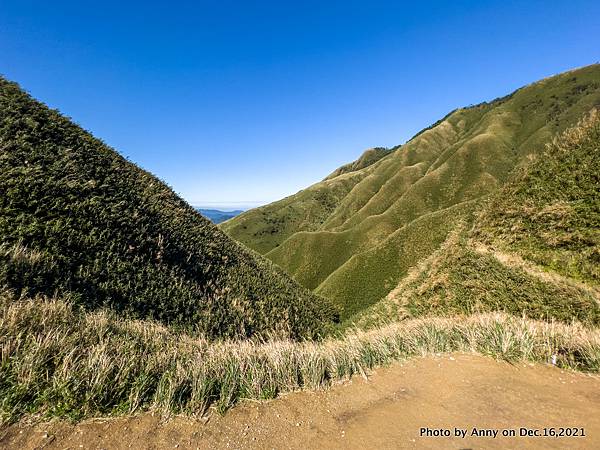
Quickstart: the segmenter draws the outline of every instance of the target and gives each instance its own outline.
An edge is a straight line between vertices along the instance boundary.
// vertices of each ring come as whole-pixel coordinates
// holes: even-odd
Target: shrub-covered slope
[[[508,183],[488,200],[470,228],[465,221],[452,232],[450,238],[433,255],[422,262],[381,302],[353,319],[360,325],[367,326],[400,318],[427,315],[460,315],[500,310],[537,319],[556,319],[568,322],[574,319],[594,326],[600,323],[600,117],[595,110],[577,126],[567,130],[556,139],[527,166],[518,171]]]
[[[511,252],[517,252],[531,262],[578,280],[600,286],[600,115],[596,109],[577,126],[566,131],[547,145],[546,149],[538,155],[533,163],[515,175],[515,179],[494,196],[478,222],[474,234],[487,245]]]
[[[0,78],[0,286],[8,287],[16,296],[43,294],[69,296],[75,303],[90,309],[109,307],[131,317],[152,318],[166,323],[195,328],[210,337],[225,336],[245,337],[258,333],[274,332],[295,337],[313,337],[335,316],[327,302],[297,284],[269,261],[233,241],[171,191],[163,182],[124,159],[113,150],[57,112],[34,100],[15,84]]]
[[[284,200],[244,214],[227,222],[223,228],[230,235],[263,253],[294,276],[302,284],[331,299],[342,308],[344,318],[377,302],[399,283],[418,261],[429,256],[448,236],[454,222],[465,219],[479,208],[480,200],[497,191],[507,180],[514,169],[524,164],[556,134],[573,125],[587,112],[600,103],[600,65],[594,65],[545,79],[520,89],[508,96],[467,108],[457,109],[435,124],[419,133],[407,143],[370,165],[329,179]],[[331,203],[330,208],[321,208],[319,216],[306,206],[307,192],[314,192]],[[352,179],[333,195],[329,184],[345,182]],[[414,248],[422,248],[418,255]]]

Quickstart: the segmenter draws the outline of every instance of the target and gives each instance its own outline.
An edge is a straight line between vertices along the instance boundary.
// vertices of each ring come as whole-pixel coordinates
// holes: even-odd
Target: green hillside
[[[395,150],[380,147],[376,147],[365,151],[358,159],[335,170],[333,173],[326,177],[326,179],[331,179],[343,174],[361,170],[375,163],[384,157],[388,155]]]
[[[258,252],[265,254],[282,243],[293,234],[299,231],[317,231],[327,219],[336,209],[340,201],[346,198],[355,185],[365,176],[363,171],[347,173],[331,179],[327,179],[293,195],[271,204],[247,211],[232,219],[222,223],[220,227],[229,234]]]
[[[600,65],[596,64],[539,81],[493,101],[454,111],[401,146],[362,168],[342,168],[320,183],[278,202],[245,213],[223,224],[223,229],[233,237],[262,253],[289,272],[296,280],[340,306],[345,319],[379,301],[398,285],[418,262],[432,255],[458,223],[469,223],[484,199],[502,187],[516,169],[524,165],[558,133],[575,124],[582,116],[600,103]]]
[[[510,181],[487,201],[471,227],[465,220],[456,228],[446,242],[434,254],[412,269],[410,274],[383,300],[353,319],[356,324],[365,327],[403,318],[427,315],[463,315],[500,310],[537,319],[553,318],[568,322],[574,319],[593,325],[600,325],[600,115],[595,110],[578,125],[564,132],[529,164],[516,173]]]
[[[15,84],[0,78],[0,288],[9,288],[13,296],[60,295],[87,309],[108,307],[130,317],[155,319],[165,323],[194,329],[212,338],[222,336],[246,337],[257,334],[272,333],[298,338],[317,336],[335,316],[335,311],[326,301],[300,286],[269,261],[230,239],[175,194],[160,180],[127,161],[106,145],[57,112],[34,100]]]
[[[519,254],[529,261],[567,277],[600,287],[600,116],[595,108],[578,126],[567,130],[547,145],[545,150],[537,155],[534,161],[523,170],[515,174],[514,179],[492,198],[476,225],[474,236],[488,246]]]

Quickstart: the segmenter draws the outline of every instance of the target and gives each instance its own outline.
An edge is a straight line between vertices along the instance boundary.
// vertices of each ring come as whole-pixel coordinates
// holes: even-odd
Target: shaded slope
[[[167,323],[196,328],[210,336],[248,336],[256,333],[275,332],[296,337],[317,335],[334,314],[326,302],[301,287],[271,263],[231,240],[155,177],[123,159],[120,155],[55,111],[32,99],[14,84],[0,78],[0,286],[7,286],[17,295],[60,294],[87,308],[109,307],[133,317],[152,318]]]
[[[390,270],[388,266],[393,263],[386,254],[395,256],[398,267],[410,267],[418,260],[398,242],[416,243],[429,238],[408,224],[431,214],[446,216],[438,221],[442,226],[433,225],[427,230],[437,244],[445,239],[449,230],[445,223],[454,219],[451,208],[460,204],[470,205],[473,211],[477,203],[472,201],[491,194],[504,184],[513,170],[523,164],[555,134],[574,124],[585,113],[600,102],[600,65],[594,65],[543,80],[495,101],[457,110],[436,124],[423,131],[397,150],[370,166],[352,173],[357,181],[326,218],[299,228],[289,221],[281,225],[286,231],[283,242],[267,252],[268,246],[259,249],[304,285],[326,295],[346,310],[344,316],[379,300],[383,291],[396,285],[406,270]],[[263,226],[261,218],[247,214],[231,220],[225,229],[235,238],[253,246],[253,237],[236,231],[245,226],[259,228]],[[382,280],[370,281],[363,276],[365,272],[374,274],[395,272],[385,280],[385,288],[373,285]],[[292,196],[286,199],[286,207],[302,210],[301,204]],[[281,210],[276,202],[263,211],[277,214]],[[426,258],[434,248],[429,246],[419,257]],[[402,239],[388,239],[396,233],[403,234]],[[354,289],[347,289],[348,283],[354,283]],[[319,183],[321,191],[327,187]],[[273,216],[265,214],[265,221]],[[374,256],[381,251],[381,259]]]
[[[420,264],[381,302],[354,319],[360,326],[369,326],[400,318],[427,315],[458,315],[503,310],[514,314],[543,319],[556,319],[568,322],[575,319],[588,324],[600,325],[600,287],[598,269],[600,265],[600,118],[595,110],[577,126],[567,130],[537,155],[533,162],[521,170],[497,193],[490,198],[470,229],[464,221],[439,250]]]

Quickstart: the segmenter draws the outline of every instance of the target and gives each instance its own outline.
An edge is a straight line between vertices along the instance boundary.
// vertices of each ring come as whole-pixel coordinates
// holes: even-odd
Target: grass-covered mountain
[[[334,171],[333,173],[326,177],[326,179],[331,179],[350,172],[354,172],[365,168],[373,164],[394,150],[381,147],[368,149],[354,162],[344,165]]]
[[[208,340],[188,330],[132,318],[146,318],[201,331],[209,338],[270,333],[296,338],[317,336],[336,315],[326,300],[297,285],[272,263],[228,238],[160,182],[66,119],[23,93],[16,85],[0,79],[0,408],[0,425],[23,419],[102,417],[143,412],[198,415],[215,406],[221,413],[241,399],[267,399],[286,391],[324,387],[390,361],[441,352],[474,352],[512,361],[555,362],[558,366],[598,373],[600,367],[600,116],[600,67],[593,66],[539,82],[497,101],[453,112],[400,147],[374,150],[297,195],[245,214],[223,224],[344,308],[345,325],[358,325],[317,342]],[[547,323],[549,317],[574,324]]]
[[[300,286],[269,261],[230,239],[176,195],[160,180],[127,161],[113,150],[57,112],[34,100],[15,84],[0,78],[0,287],[9,289],[13,296],[58,295],[88,309],[107,307],[130,317],[154,319],[165,323],[194,328],[210,337],[229,336],[244,337],[260,333],[275,333],[296,337],[312,337],[320,333],[335,315],[329,303]]]
[[[83,312],[61,299],[15,299],[0,289],[0,341],[4,345],[0,367],[0,425],[23,419],[59,417],[77,421],[86,417],[131,414],[146,410],[166,414],[203,414],[210,406],[222,413],[241,399],[269,399],[281,393],[303,389],[323,389],[336,382],[396,360],[444,352],[473,352],[511,361],[553,362],[560,367],[596,373],[600,372],[600,314],[599,266],[600,226],[600,115],[592,113],[511,175],[502,188],[481,202],[478,211],[463,215],[438,249],[409,270],[409,274],[382,300],[354,315],[352,321],[360,330],[347,329],[320,342],[260,341],[208,342],[150,321],[130,321],[111,311]],[[580,321],[566,324],[535,320],[530,317]]]
[[[344,166],[323,181],[280,201],[247,212],[223,224],[223,229],[233,237],[265,255],[293,275],[296,280],[340,306],[343,318],[348,319],[388,296],[419,263],[438,253],[441,245],[460,228],[469,228],[489,196],[498,192],[517,171],[542,152],[553,136],[576,124],[587,112],[600,105],[600,65],[596,64],[546,79],[522,88],[505,97],[471,107],[457,109],[401,146],[377,154],[369,163]],[[530,250],[541,258],[552,258],[551,254]]]
[[[596,326],[600,324],[600,115],[596,109],[577,126],[565,131],[554,140],[528,164],[516,172],[508,183],[485,202],[479,213],[456,228],[438,250],[420,263],[382,300],[354,318],[356,324],[364,327],[409,317],[470,314],[501,310],[538,319],[555,318],[567,322],[574,320]]]

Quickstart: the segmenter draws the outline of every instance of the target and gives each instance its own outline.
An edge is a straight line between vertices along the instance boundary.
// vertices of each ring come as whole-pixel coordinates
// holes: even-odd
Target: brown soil
[[[514,365],[475,355],[455,354],[413,360],[375,371],[368,381],[357,378],[322,392],[302,392],[290,394],[269,402],[247,402],[234,408],[223,417],[213,414],[205,420],[178,417],[165,422],[149,414],[128,418],[91,420],[75,425],[58,422],[47,424],[16,424],[0,431],[0,447],[10,449],[44,448],[49,449],[85,449],[242,448],[310,449],[327,448],[455,448],[600,448],[600,377],[564,371],[549,366],[525,364]],[[556,438],[550,437],[518,437],[520,427],[539,429],[546,427],[576,427],[585,429],[585,437]],[[420,437],[420,427],[447,428],[454,434],[454,427],[467,428],[467,437]],[[469,437],[473,427],[502,430],[510,428],[516,430],[517,437],[480,437]]]

